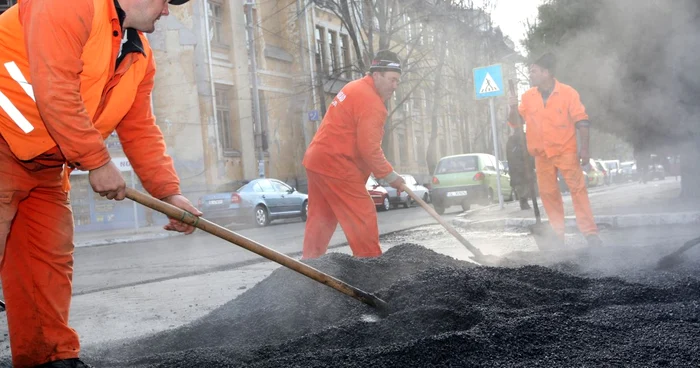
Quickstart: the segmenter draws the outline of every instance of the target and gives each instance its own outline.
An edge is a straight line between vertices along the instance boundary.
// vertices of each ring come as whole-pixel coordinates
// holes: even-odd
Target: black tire
[[[304,222],[306,222],[308,217],[308,201],[304,201],[302,205],[301,216],[301,220]]]
[[[489,204],[496,203],[494,202],[498,200],[494,198],[494,193],[493,189],[489,187],[488,189],[487,200]]]
[[[403,207],[407,209],[411,207],[413,203],[412,198],[408,197],[405,203],[403,203]]]
[[[430,195],[426,192],[423,196],[423,198],[422,198],[425,203],[430,203],[429,196]]]
[[[256,206],[256,207],[254,211],[254,216],[253,220],[255,225],[259,227],[264,227],[269,225],[271,220],[270,219],[269,212],[268,210],[265,206],[261,205]]]
[[[445,208],[437,205],[434,205],[434,208],[437,214],[439,215],[443,215],[445,212]]]
[[[388,196],[385,196],[383,200],[383,204],[378,208],[382,211],[388,211],[391,209],[391,205]]]

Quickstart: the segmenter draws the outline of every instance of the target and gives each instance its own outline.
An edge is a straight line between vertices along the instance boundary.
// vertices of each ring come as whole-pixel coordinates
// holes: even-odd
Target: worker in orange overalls
[[[69,2],[52,0],[21,0],[0,16],[0,274],[5,299],[13,366],[17,368],[34,367],[89,367],[79,360],[80,347],[78,335],[68,324],[72,290],[73,260],[73,220],[69,199],[69,169],[89,171],[89,181],[94,191],[107,199],[121,200],[125,198],[125,181],[112,160],[103,140],[116,130],[126,155],[147,191],[154,196],[197,215],[202,215],[181,193],[172,159],[167,155],[163,137],[151,111],[151,94],[154,84],[155,67],[153,53],[143,32],[153,33],[157,19],[169,14],[167,6],[183,4],[188,0],[74,0]],[[195,229],[172,218],[164,229],[190,234]]]
[[[404,182],[386,159],[381,146],[387,114],[385,103],[393,94],[399,84],[401,73],[401,64],[397,55],[387,50],[377,52],[367,75],[361,79],[348,83],[334,98],[318,130],[306,152],[303,163],[307,170],[309,205],[303,248],[303,259],[315,258],[325,254],[329,243],[338,223],[340,223],[355,257],[375,257],[381,255],[376,209],[365,185],[371,173],[376,177],[385,180],[393,187],[399,189]]]
[[[584,177],[582,173],[581,165],[590,163],[589,142],[589,119],[578,93],[575,89],[555,79],[556,61],[554,54],[546,53],[529,66],[530,82],[533,87],[524,93],[519,108],[517,96],[510,96],[509,101],[510,109],[509,122],[520,122],[520,115],[527,126],[526,133],[528,151],[535,157],[536,172],[539,191],[549,222],[563,244],[565,231],[564,210],[562,198],[557,182],[557,170],[560,171],[570,190],[579,230],[583,233],[590,245],[597,246],[602,244],[598,234],[598,229],[593,217]],[[577,146],[577,130],[580,137],[580,147]]]

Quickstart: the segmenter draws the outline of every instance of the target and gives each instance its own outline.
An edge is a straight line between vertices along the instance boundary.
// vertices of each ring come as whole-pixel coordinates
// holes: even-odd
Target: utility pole
[[[263,130],[261,118],[258,85],[255,41],[253,19],[253,12],[254,0],[248,0],[246,4],[247,18],[247,29],[249,45],[249,56],[251,73],[252,89],[252,96],[255,130],[256,149],[258,152],[258,173],[259,177],[265,177],[265,166],[263,144]]]

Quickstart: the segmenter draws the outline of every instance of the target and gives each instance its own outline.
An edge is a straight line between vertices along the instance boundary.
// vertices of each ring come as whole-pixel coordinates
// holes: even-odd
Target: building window
[[[402,164],[407,164],[409,160],[408,149],[408,148],[405,131],[401,131],[397,132],[397,143],[399,147],[399,163]]]
[[[335,73],[339,73],[339,62],[337,46],[337,32],[331,31],[327,31],[327,37],[329,48],[330,53],[329,72],[331,75],[335,75]]]
[[[352,79],[351,71],[352,73],[352,63],[351,59],[349,37],[346,35],[341,35],[339,40],[340,44],[340,53],[341,51],[340,59],[343,65],[343,74],[346,79]]]
[[[318,71],[325,70],[325,66],[327,65],[326,61],[325,46],[325,40],[324,36],[325,30],[321,27],[316,27],[315,31],[316,45],[316,54],[315,52],[317,69]]]
[[[225,47],[229,46],[228,38],[226,35],[226,31],[224,19],[224,4],[216,1],[208,0],[209,9],[210,39],[211,43],[216,46]]]
[[[415,159],[416,163],[422,164],[426,162],[426,155],[424,137],[422,132],[418,131],[414,133],[415,141],[414,149]]]
[[[222,147],[224,153],[230,153],[236,150],[236,146],[233,129],[233,122],[231,108],[230,87],[223,85],[218,85],[215,87],[216,99],[216,116],[219,129],[219,137]]]

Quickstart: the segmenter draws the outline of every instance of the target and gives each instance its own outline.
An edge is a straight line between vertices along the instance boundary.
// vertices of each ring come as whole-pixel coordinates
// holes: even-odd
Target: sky
[[[494,26],[499,26],[505,35],[509,36],[516,44],[516,49],[524,54],[524,49],[520,46],[520,41],[524,39],[526,27],[525,24],[526,20],[535,21],[537,14],[537,7],[545,1],[543,0],[473,0],[475,7],[481,7],[484,3],[489,4],[492,15]]]

